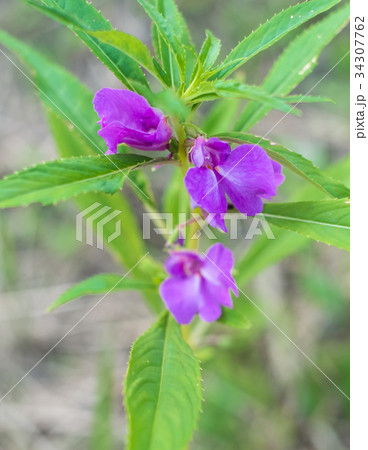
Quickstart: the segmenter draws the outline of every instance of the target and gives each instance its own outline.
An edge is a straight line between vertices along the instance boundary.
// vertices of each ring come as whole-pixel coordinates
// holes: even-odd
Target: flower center
[[[147,119],[148,118],[143,118],[142,120],[141,118],[141,126],[143,130],[143,131],[148,132],[152,130],[153,129],[152,125],[152,121],[151,118]]]
[[[189,260],[186,260],[183,266],[184,273],[188,276],[191,276],[196,274],[200,274],[201,265],[202,265],[200,261],[191,259],[187,259]]]

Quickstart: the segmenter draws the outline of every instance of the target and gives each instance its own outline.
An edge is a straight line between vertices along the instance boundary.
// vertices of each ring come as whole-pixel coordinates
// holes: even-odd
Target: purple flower
[[[208,322],[217,320],[222,314],[221,306],[233,307],[231,296],[229,290],[231,289],[238,296],[238,291],[231,273],[234,263],[232,252],[219,242],[209,248],[206,255],[202,255],[197,252],[188,250],[178,251],[173,251],[167,261],[165,267],[170,276],[160,285],[160,294],[165,304],[177,321],[182,324],[187,324],[193,319],[194,315],[198,313],[201,319]]]
[[[227,232],[223,216],[228,209],[227,196],[235,207],[242,213],[253,216],[261,212],[263,208],[262,198],[269,199],[277,194],[277,186],[283,182],[284,178],[281,165],[270,159],[264,150],[259,146],[247,144],[238,146],[232,152],[229,144],[216,138],[206,140],[202,137],[198,137],[190,151],[189,157],[196,167],[189,169],[185,177],[184,182],[191,199],[192,207],[198,206],[209,213],[208,220],[210,224]]]
[[[98,123],[102,126],[98,133],[106,142],[108,149],[107,154],[112,154],[117,152],[117,145],[123,143],[140,150],[167,150],[172,131],[162,111],[151,107],[145,98],[131,91],[107,88],[103,88],[96,93],[93,102],[94,108],[101,120]]]

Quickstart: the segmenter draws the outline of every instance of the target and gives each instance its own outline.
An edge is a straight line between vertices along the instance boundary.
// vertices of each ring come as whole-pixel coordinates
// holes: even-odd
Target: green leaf
[[[39,202],[45,205],[54,203],[86,192],[99,191],[112,194],[121,188],[130,170],[140,164],[151,159],[140,155],[109,155],[109,157],[102,156],[80,157],[64,159],[43,163],[5,177],[0,183],[0,208],[23,206],[35,202]]]
[[[104,154],[106,150],[106,146],[102,138],[97,135],[99,127],[97,123],[98,117],[94,111],[92,105],[93,96],[86,86],[81,83],[72,75],[61,67],[50,61],[31,47],[23,43],[17,39],[0,30],[0,42],[15,53],[31,68],[34,75],[36,86],[39,91],[42,102],[64,120],[67,119],[70,124],[70,127],[76,129],[78,133],[86,142],[94,148],[94,153],[99,153]],[[79,153],[74,153],[75,157]]]
[[[84,0],[75,0],[71,1],[59,0],[25,0],[30,4],[52,18],[62,23],[72,30],[90,49],[115,75],[118,79],[124,83],[127,88],[142,93],[149,87],[146,79],[137,62],[131,56],[111,45],[100,41],[97,37],[91,35],[90,32],[103,31],[112,31],[113,29],[109,21],[103,17],[101,13],[95,9],[91,3]]]
[[[63,293],[48,309],[48,312],[75,299],[88,295],[105,294],[122,290],[141,290],[150,289],[154,290],[157,289],[157,285],[152,282],[136,279],[126,278],[124,274],[104,273],[93,276],[82,281],[73,286]]]
[[[132,348],[127,375],[124,385],[125,400],[128,418],[128,450],[185,450],[191,437],[199,415],[202,395],[201,388],[201,376],[199,363],[188,344],[183,340],[179,325],[165,312],[153,326],[136,341]]]
[[[154,280],[162,270],[161,266],[149,255],[147,255],[147,249],[143,240],[141,230],[134,213],[129,203],[123,195],[122,191],[119,191],[112,195],[100,192],[84,194],[78,196],[74,198],[75,202],[82,211],[88,208],[93,204],[97,202],[104,206],[108,207],[113,211],[122,211],[125,219],[121,221],[121,234],[109,242],[107,237],[115,232],[115,223],[112,219],[104,225],[104,233],[105,243],[115,257],[119,264],[132,270],[131,274],[144,280]],[[49,111],[48,116],[55,141],[59,152],[62,157],[69,157],[74,154],[87,155],[93,151],[81,137],[77,130],[69,127],[67,122],[58,117],[54,112]],[[145,299],[152,310],[157,313],[162,310],[162,301],[159,295],[151,290],[144,290]],[[94,221],[94,233],[97,233],[97,225]]]
[[[180,42],[187,46],[194,48],[191,42],[191,39],[188,27],[184,18],[178,9],[176,4],[174,0],[151,0],[151,4],[152,2],[156,2],[156,7],[159,13],[163,15],[168,21],[172,26],[174,32]]]
[[[206,39],[203,44],[201,49],[199,55],[194,54],[193,68],[187,67],[187,76],[188,80],[187,85],[189,85],[188,91],[191,91],[193,87],[196,87],[202,78],[206,78],[204,74],[211,68],[217,59],[220,52],[221,46],[221,41],[214,36],[211,32],[207,30],[206,33]]]
[[[150,181],[146,174],[140,169],[135,170],[130,172],[129,179],[132,183],[130,185],[131,188],[139,199],[140,199],[143,204],[146,204],[153,208],[156,208],[156,203],[155,199],[154,194],[151,187]]]
[[[224,78],[254,56],[272,45],[288,33],[310,19],[327,10],[339,2],[341,0],[309,0],[291,7],[274,16],[267,22],[258,28],[235,47],[225,59],[221,65],[214,69],[213,74],[211,78]]]
[[[153,22],[160,36],[170,51],[168,57],[169,61],[170,71],[165,66],[166,72],[173,74],[172,62],[171,58],[174,57],[178,64],[178,67],[180,71],[182,80],[184,80],[185,74],[185,51],[182,44],[178,38],[174,30],[173,25],[168,19],[161,14],[157,8],[148,0],[138,0],[138,3],[142,6]]]
[[[141,66],[148,70],[152,74],[156,76],[156,72],[153,64],[152,57],[147,47],[139,40],[135,37],[124,32],[114,30],[109,31],[104,31],[90,32],[89,34],[97,38],[99,42],[113,46],[133,59]]]
[[[265,204],[262,215],[268,223],[299,233],[307,237],[342,249],[349,250],[350,222],[349,223],[350,204],[347,199],[328,200],[301,202],[277,203]]]
[[[158,75],[165,84],[170,87],[179,87],[181,84],[181,79],[177,62],[171,51],[169,47],[161,36],[157,28],[153,22],[152,24],[152,38],[155,52],[159,61],[157,61],[154,57],[153,61],[156,71]]]
[[[171,86],[171,84],[170,75],[162,68],[160,64],[155,57],[154,59],[153,57],[153,63],[156,73],[163,83],[164,84],[167,86]]]
[[[156,107],[160,109],[167,115],[172,117],[176,117],[180,121],[185,121],[190,113],[190,108],[176,92],[171,89],[169,89],[156,93],[152,99],[152,106]]]
[[[236,274],[235,278],[238,285],[243,286],[261,271],[267,267],[276,263],[297,252],[304,247],[312,243],[312,241],[302,235],[283,229],[271,226],[275,239],[269,240],[265,234],[256,238],[246,252],[245,255],[238,260],[235,270]],[[349,172],[349,156],[331,166],[326,170],[327,174],[348,184]],[[292,196],[292,200],[307,200],[309,196],[315,199],[323,198],[323,191],[316,190],[313,185],[309,184],[299,190]]]
[[[266,151],[269,157],[283,165],[315,185],[324,191],[332,197],[341,198],[349,197],[350,193],[349,189],[339,182],[327,176],[310,161],[299,154],[290,150],[285,147],[254,135],[238,132],[233,132],[224,134],[216,135],[221,139],[227,140],[236,144],[248,143],[261,146]]]
[[[330,14],[324,19],[310,27],[295,38],[284,51],[274,64],[263,82],[262,87],[271,94],[284,96],[290,93],[314,68],[317,64],[319,55],[324,48],[346,25],[349,19],[349,3],[345,6]],[[247,105],[236,124],[235,130],[239,131],[243,129],[248,130],[271,110],[268,106],[253,103]]]
[[[266,268],[278,262],[295,253],[312,241],[307,238],[298,234],[271,226],[271,229],[275,239],[269,240],[266,235],[259,236],[254,241],[243,257],[237,262],[236,269],[237,275],[235,278],[238,285],[242,286],[249,282],[253,277]]]
[[[209,112],[204,118],[204,120],[201,126],[202,130],[209,135],[211,135],[222,132],[223,133],[232,128],[238,114],[239,106],[239,99],[233,98],[226,98],[216,102]]]
[[[318,103],[329,102],[334,103],[334,101],[328,98],[319,96],[311,96],[300,94],[298,95],[294,95],[283,97],[283,100],[287,101],[289,103],[298,103],[296,104],[303,103]]]
[[[98,117],[92,106],[93,95],[87,88],[68,72],[56,64],[51,62],[35,50],[6,33],[0,31],[0,41],[9,48],[20,56],[31,69],[34,74],[35,82],[41,93],[40,97],[46,108],[58,150],[62,157],[83,156],[91,155],[97,152],[104,154],[107,146],[97,133],[99,127],[97,123]],[[121,226],[121,234],[107,244],[120,264],[129,268],[133,268],[132,273],[145,279],[152,279],[162,270],[160,265],[155,262],[147,253],[136,218],[129,204],[121,192],[111,195],[98,193],[78,195],[75,200],[82,211],[97,202],[114,210],[123,211],[124,217]],[[146,297],[149,305],[153,311],[157,312],[162,309],[162,301],[158,294],[153,294],[151,290]],[[114,220],[105,225],[106,236],[110,236],[115,230]],[[137,266],[134,265],[143,258]]]
[[[320,53],[324,48],[348,23],[350,9],[348,4],[345,5],[327,16],[327,17],[308,28],[299,35],[289,45],[284,51],[272,67],[269,73],[264,80],[263,87],[269,92],[286,95],[300,83],[313,69],[317,63],[317,59]]]
[[[154,208],[156,208],[156,203],[153,191],[152,190],[149,178],[146,174],[142,169],[136,168],[135,170],[130,172],[129,175],[130,187],[138,198],[142,201],[142,203]],[[125,145],[118,145],[118,154],[128,154],[133,149]]]
[[[248,301],[241,293],[237,299],[233,294],[233,309],[222,307],[222,314],[218,322],[219,322],[225,325],[231,326],[235,328],[245,329],[249,329],[251,326],[251,322],[249,318],[249,305]]]
[[[216,61],[219,55],[221,48],[221,41],[217,38],[208,30],[206,30],[206,39],[203,44],[203,45],[199,54],[199,60],[204,70],[206,71],[210,69]]]
[[[270,95],[259,86],[255,86],[238,83],[234,81],[227,81],[219,80],[214,83],[215,88],[217,92],[221,94],[222,97],[228,97],[243,98],[249,100],[256,101],[271,105],[275,109],[286,112],[294,114],[298,114],[298,110],[294,109],[291,110],[290,106],[286,103],[284,99],[273,97],[275,96]]]
[[[191,75],[191,68],[194,68],[195,62],[197,58],[194,46],[192,44],[188,28],[184,19],[173,0],[148,0],[156,10],[160,14],[164,17],[171,26],[173,32],[179,42],[183,44],[186,57],[185,80],[190,79]],[[168,86],[173,86],[180,87],[181,81],[184,77],[184,71],[182,71],[182,76],[180,77],[178,68],[176,64],[175,57],[166,42],[161,36],[156,25],[153,22],[152,31],[152,39],[156,54],[163,64],[163,69],[156,67],[161,77]],[[166,73],[165,77],[162,72]]]
[[[236,98],[262,102],[273,106],[271,107],[288,113],[298,114],[298,110],[291,108],[283,99],[275,97],[269,94],[261,88],[257,86],[242,84],[231,80],[231,81],[218,80],[210,82],[206,81],[203,82],[182,97],[192,103],[196,103],[204,101],[216,100],[220,98]]]

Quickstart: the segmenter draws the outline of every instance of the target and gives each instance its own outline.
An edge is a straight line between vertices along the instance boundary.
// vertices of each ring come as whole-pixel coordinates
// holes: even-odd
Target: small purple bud
[[[182,247],[184,247],[185,243],[185,238],[181,230],[179,229],[178,233],[178,237],[175,242],[178,245]]]

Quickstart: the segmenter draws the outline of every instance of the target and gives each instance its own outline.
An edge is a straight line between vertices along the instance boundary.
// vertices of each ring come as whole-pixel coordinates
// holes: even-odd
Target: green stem
[[[194,236],[199,229],[200,229],[200,225],[197,220],[190,222],[188,231],[187,240],[187,247],[190,249],[196,250],[198,248],[199,238],[194,238]],[[201,214],[201,210],[197,206],[192,212],[199,214]]]
[[[175,119],[173,119],[173,122],[175,130],[177,135],[178,141],[178,154],[181,165],[183,176],[186,174],[189,167],[188,159],[186,149],[184,144],[186,138],[184,126]]]
[[[197,239],[193,238],[193,237],[199,228],[199,224],[196,222],[189,224],[189,227],[187,241],[187,248],[194,250],[195,250],[198,248],[198,244],[199,240],[197,237]]]

